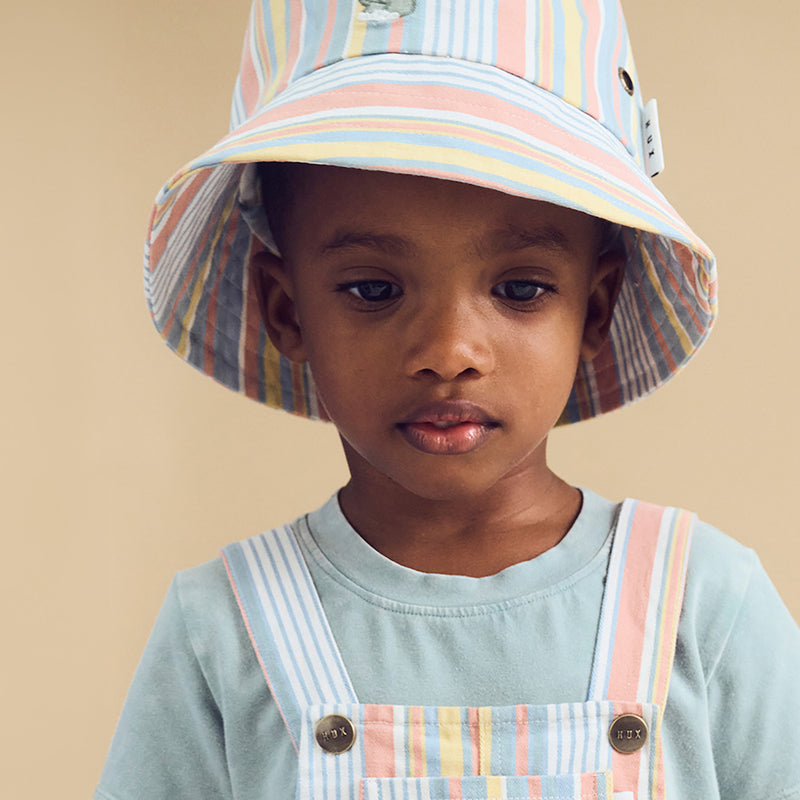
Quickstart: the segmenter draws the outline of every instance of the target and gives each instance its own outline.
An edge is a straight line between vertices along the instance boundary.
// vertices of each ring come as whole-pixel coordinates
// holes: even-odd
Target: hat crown
[[[334,0],[254,0],[233,102],[231,129],[238,127],[271,101],[311,73],[344,60],[388,53],[464,60],[497,68],[550,92],[596,119],[621,142],[641,166],[643,159],[641,144],[641,99],[625,21],[618,0],[352,0],[345,2]]]

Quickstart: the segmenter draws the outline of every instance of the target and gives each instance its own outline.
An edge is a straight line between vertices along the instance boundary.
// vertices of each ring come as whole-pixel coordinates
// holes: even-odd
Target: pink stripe
[[[335,0],[330,0],[328,7],[326,26],[322,37],[319,50],[314,65],[314,69],[318,69],[325,66],[327,53],[331,43],[333,31],[335,26],[336,12],[336,4]]]
[[[636,507],[628,547],[618,609],[617,630],[612,659],[608,696],[611,700],[637,696],[644,638],[643,615],[648,606],[649,592],[658,537],[647,535],[648,530],[658,530],[661,517],[661,508],[650,504],[640,503]]]
[[[409,770],[409,777],[424,777],[426,773],[424,742],[424,715],[423,708],[419,706],[414,706],[409,709],[409,713],[410,729],[409,733],[412,753],[412,761],[413,769]]]
[[[245,36],[245,45],[243,49],[240,67],[240,86],[244,108],[247,110],[248,115],[256,108],[260,94],[260,86],[257,72],[252,60],[250,44],[253,34],[251,21]]]
[[[584,798],[597,797],[598,779],[597,774],[589,773],[584,773],[580,776],[581,792],[581,797]]]
[[[516,706],[516,774],[522,776],[528,774],[529,754],[528,707],[523,705]]]
[[[387,52],[402,53],[402,45],[405,21],[402,17],[401,19],[393,23],[390,29],[390,33],[387,46]]]
[[[265,87],[269,86],[272,78],[270,72],[269,59],[265,56],[268,52],[268,48],[263,24],[264,20],[262,14],[256,14],[255,34],[252,43],[256,50],[257,57],[265,74],[263,79],[264,83],[259,88],[258,98],[256,96],[256,104],[252,107],[247,108],[248,116],[255,112],[258,104],[265,101]]]
[[[449,792],[448,792],[450,800],[462,800],[462,785],[461,778],[454,777],[449,779],[448,784],[449,788]]]
[[[541,796],[542,792],[541,781],[541,776],[528,776],[528,792],[529,800],[538,800]]]
[[[497,67],[516,75],[521,76],[525,75],[526,67],[526,48],[525,35],[528,6],[523,4],[521,8],[514,8],[513,13],[508,13],[507,9],[503,11],[503,4],[498,4],[497,29]]]
[[[382,705],[364,705],[364,724],[365,730],[364,741],[365,773],[366,777],[396,777],[395,766],[396,762],[394,740],[394,710],[392,706]]]

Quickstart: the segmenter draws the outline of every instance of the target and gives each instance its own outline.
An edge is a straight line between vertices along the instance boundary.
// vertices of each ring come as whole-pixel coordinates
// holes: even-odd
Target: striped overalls
[[[665,797],[664,762],[660,730],[674,652],[694,515],[628,500],[623,503],[614,531],[588,698],[583,702],[495,707],[444,707],[359,704],[292,530],[286,526],[224,548],[223,557],[255,651],[299,756],[298,800],[452,800],[603,800],[657,800]]]

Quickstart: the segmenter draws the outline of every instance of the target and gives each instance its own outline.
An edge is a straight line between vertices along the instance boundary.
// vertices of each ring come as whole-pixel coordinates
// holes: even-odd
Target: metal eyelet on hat
[[[351,721],[346,717],[340,715],[332,714],[326,716],[319,720],[315,727],[315,738],[320,747],[327,752],[333,754],[344,753],[352,747],[355,740],[355,729]]]
[[[648,726],[643,718],[634,714],[622,714],[614,719],[608,731],[608,736],[610,744],[617,752],[627,754],[636,752],[644,746],[648,737]]]
[[[633,96],[635,88],[633,79],[626,69],[623,67],[618,67],[618,73],[619,79],[628,95]]]

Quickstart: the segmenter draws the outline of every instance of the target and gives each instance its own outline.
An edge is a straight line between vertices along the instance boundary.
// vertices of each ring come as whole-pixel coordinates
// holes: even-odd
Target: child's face
[[[451,499],[488,491],[518,476],[533,480],[546,474],[545,443],[567,400],[580,358],[593,358],[605,335],[621,270],[619,257],[597,257],[601,230],[597,219],[550,204],[519,198],[465,184],[411,176],[313,166],[292,168],[292,195],[284,222],[284,261],[263,253],[254,261],[271,338],[288,359],[309,362],[324,408],[341,433],[353,479],[373,488],[387,481],[423,498]]]

